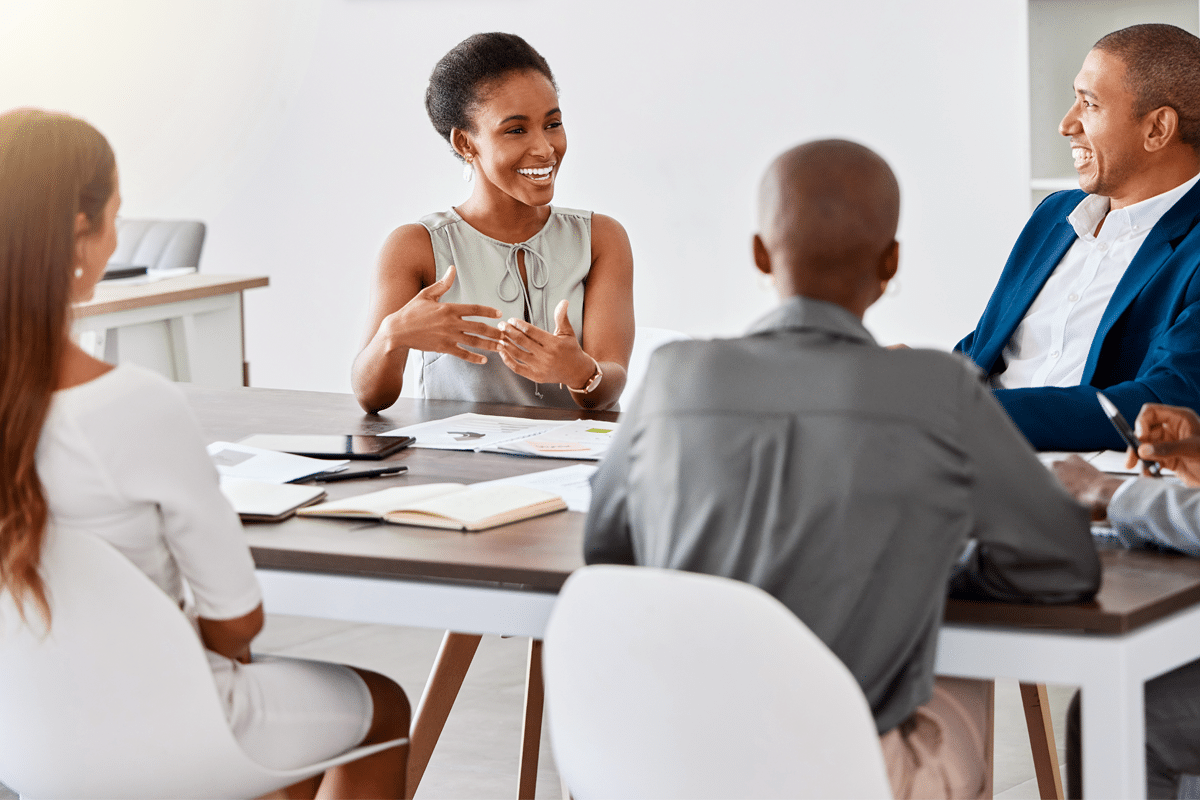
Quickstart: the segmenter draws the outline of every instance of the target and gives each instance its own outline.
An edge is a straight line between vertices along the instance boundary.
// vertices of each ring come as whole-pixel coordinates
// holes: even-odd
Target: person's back
[[[784,302],[739,339],[669,344],[656,352],[641,390],[595,478],[585,537],[586,562],[630,563],[715,574],[751,582],[779,598],[840,657],[859,681],[875,715],[895,796],[982,796],[989,791],[983,748],[987,692],[978,682],[933,679],[936,636],[949,584],[970,597],[1068,602],[1090,596],[1099,586],[1099,565],[1084,510],[1062,490],[1003,411],[975,367],[948,353],[880,348],[860,320],[897,270],[899,189],[886,162],[859,144],[831,141],[796,147],[776,160],[763,183],[755,259],[760,270],[771,275]]]
[[[1074,600],[1094,589],[1094,566],[1077,558],[1090,547],[1084,515],[1058,487],[1005,415],[973,367],[949,354],[917,350],[889,351],[876,345],[854,315],[829,303],[794,297],[739,339],[672,343],[657,351],[617,452],[611,454],[625,469],[604,471],[596,485],[585,560],[622,562],[722,575],[755,584],[784,602],[845,662],[862,684],[882,733],[898,724],[929,696],[936,639],[952,568],[971,538],[1020,546],[1003,548],[1007,563],[992,564],[992,552],[983,553],[992,582],[970,571],[960,575],[963,591],[1007,599]],[[623,526],[629,538],[608,535]],[[618,516],[624,525],[605,523]]]

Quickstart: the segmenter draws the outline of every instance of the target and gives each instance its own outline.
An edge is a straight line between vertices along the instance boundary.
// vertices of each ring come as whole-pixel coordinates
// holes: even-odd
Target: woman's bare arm
[[[497,349],[495,329],[481,322],[468,321],[464,318],[474,316],[497,318],[501,314],[496,309],[482,305],[440,303],[440,298],[453,284],[456,272],[453,265],[441,281],[435,281],[436,272],[432,245],[428,232],[421,224],[399,226],[385,241],[373,282],[366,340],[352,367],[352,387],[360,404],[368,413],[382,410],[395,402],[403,386],[403,374],[409,348],[450,354],[472,363],[485,363],[486,357],[468,350],[463,345],[490,350]]]
[[[264,619],[263,607],[260,603],[253,611],[241,617],[227,620],[214,620],[201,617],[198,621],[202,643],[207,649],[229,658],[244,663],[250,663],[250,642],[262,630]]]

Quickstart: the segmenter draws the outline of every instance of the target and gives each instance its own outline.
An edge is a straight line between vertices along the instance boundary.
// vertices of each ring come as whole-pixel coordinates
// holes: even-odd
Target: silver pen
[[[1132,448],[1136,454],[1140,444],[1132,428],[1116,406],[1102,393],[1098,391],[1097,398],[1104,412],[1127,445]],[[1153,476],[1161,477],[1161,467],[1157,462],[1141,459],[1142,466]]]

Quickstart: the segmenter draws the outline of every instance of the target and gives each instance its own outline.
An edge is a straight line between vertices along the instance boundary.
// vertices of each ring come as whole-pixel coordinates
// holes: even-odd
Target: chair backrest
[[[830,650],[782,604],[756,587],[728,579],[653,568],[602,566],[579,569],[565,584],[549,622],[543,650],[548,719],[556,763],[574,798],[804,798],[891,797],[874,720],[856,680]]]
[[[689,339],[692,338],[681,332],[668,329],[640,326],[636,328],[634,345],[627,372],[627,380],[621,399],[624,408],[628,408],[629,404],[640,386],[648,369],[651,355],[659,347],[669,342]]]
[[[251,797],[285,785],[278,772],[260,767],[244,754],[229,728],[199,638],[180,609],[132,563],[98,536],[50,527],[44,544],[41,564],[53,615],[48,633],[33,606],[27,607],[28,624],[22,621],[10,593],[0,592],[0,781],[27,797]]]
[[[204,222],[189,220],[148,220],[119,218],[117,222],[117,246],[110,263],[137,266],[145,266],[151,269],[198,268],[206,231]]]

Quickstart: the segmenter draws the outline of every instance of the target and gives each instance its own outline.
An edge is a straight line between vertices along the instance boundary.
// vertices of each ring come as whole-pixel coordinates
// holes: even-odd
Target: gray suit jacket
[[[921,350],[889,351],[878,346],[857,318],[835,305],[795,297],[764,318],[742,339],[669,343],[655,352],[647,377],[593,483],[593,497],[585,534],[585,560],[658,566],[727,576],[758,585],[790,607],[847,665],[862,685],[882,734],[901,722],[931,697],[936,637],[952,572],[956,591],[968,596],[1020,601],[1070,602],[1089,597],[1098,587],[1100,571],[1085,512],[1061,489],[984,385],[976,368],[955,355]]]

